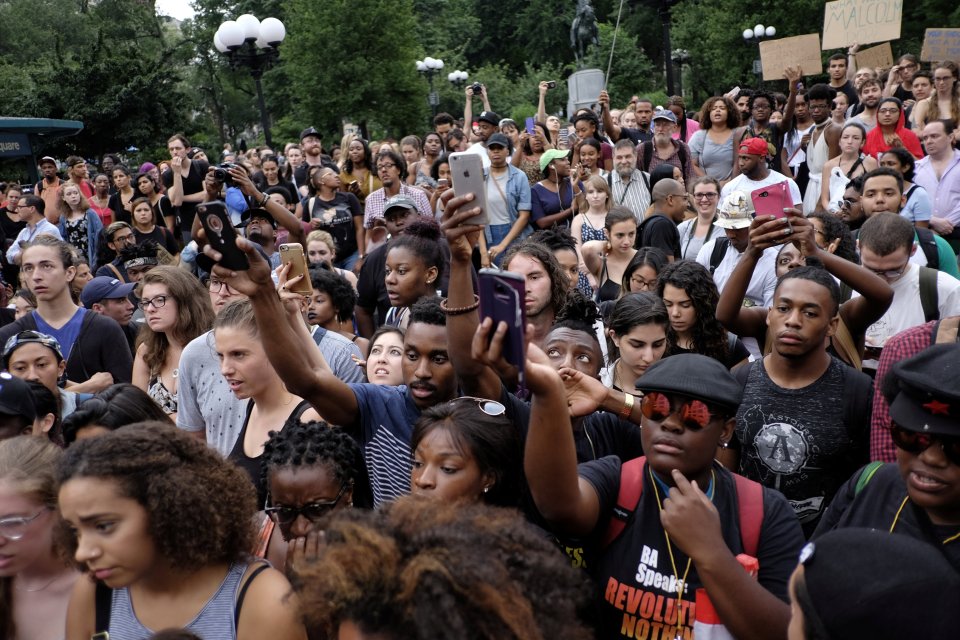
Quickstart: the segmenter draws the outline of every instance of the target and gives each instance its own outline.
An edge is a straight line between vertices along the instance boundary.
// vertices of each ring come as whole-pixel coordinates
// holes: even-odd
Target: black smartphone
[[[231,222],[224,203],[220,201],[199,204],[196,210],[206,234],[207,240],[212,247],[222,255],[219,265],[232,270],[249,270],[249,263],[245,254],[236,244],[237,233]]]
[[[503,354],[506,361],[518,368],[518,381],[522,386],[524,382],[525,343],[525,279],[521,274],[493,269],[481,269],[478,275],[481,319],[492,318],[495,329],[501,321],[506,323],[508,327]]]

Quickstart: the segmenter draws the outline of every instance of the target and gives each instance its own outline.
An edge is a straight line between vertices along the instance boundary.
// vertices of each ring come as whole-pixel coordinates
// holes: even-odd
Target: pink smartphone
[[[751,192],[751,199],[754,206],[756,216],[767,215],[772,215],[777,218],[782,218],[786,217],[785,209],[793,209],[794,205],[789,188],[788,183],[785,181],[757,189]]]

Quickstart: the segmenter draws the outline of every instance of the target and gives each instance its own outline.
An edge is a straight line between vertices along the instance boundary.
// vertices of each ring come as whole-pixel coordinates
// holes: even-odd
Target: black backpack
[[[720,236],[715,239],[715,244],[710,256],[709,263],[709,271],[712,276],[723,259],[730,244],[730,240],[725,236]]]
[[[654,145],[653,141],[642,143],[641,150],[641,166],[638,167],[641,171],[649,173],[649,167],[652,160]],[[683,174],[685,179],[687,179],[686,172],[688,153],[688,149],[686,143],[678,140],[678,158],[681,165],[680,169]]]

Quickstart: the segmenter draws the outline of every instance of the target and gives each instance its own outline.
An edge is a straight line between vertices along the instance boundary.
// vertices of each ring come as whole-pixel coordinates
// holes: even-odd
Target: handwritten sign
[[[946,60],[955,60],[960,59],[960,29],[941,29],[926,29],[920,60],[925,61],[938,62]]]
[[[893,65],[894,61],[891,47],[889,42],[871,48],[860,51],[856,54],[856,60],[857,68],[890,69]]]
[[[900,38],[902,12],[902,0],[838,0],[826,3],[825,9],[822,48],[826,50],[844,48],[854,44],[862,44],[895,40]]]
[[[766,81],[783,79],[784,69],[789,66],[800,66],[804,75],[811,76],[820,74],[823,70],[822,64],[819,34],[811,34],[761,42],[759,46],[763,77]]]

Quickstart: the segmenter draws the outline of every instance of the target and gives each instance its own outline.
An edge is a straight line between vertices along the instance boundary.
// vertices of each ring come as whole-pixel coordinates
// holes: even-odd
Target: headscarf
[[[900,112],[895,132],[900,139],[904,147],[918,160],[925,156],[918,137],[914,133],[905,127],[905,116],[902,102],[893,96],[881,100],[877,107],[878,111],[886,102],[894,103],[898,108]],[[878,160],[882,154],[890,149],[890,145],[885,140],[882,128],[879,123],[867,134],[866,142],[863,148],[864,153],[873,157]]]

